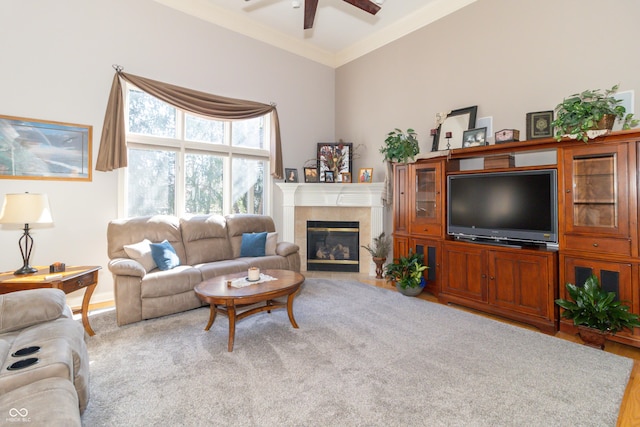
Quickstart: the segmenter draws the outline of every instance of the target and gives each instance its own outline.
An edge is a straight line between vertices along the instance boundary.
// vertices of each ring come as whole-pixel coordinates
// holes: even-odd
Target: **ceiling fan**
[[[304,29],[308,29],[312,28],[318,4],[318,0],[305,0],[304,21]],[[372,1],[366,0],[342,0],[356,7],[373,15],[374,15],[382,8],[377,4],[373,3]],[[377,3],[381,4],[383,2],[378,0]]]

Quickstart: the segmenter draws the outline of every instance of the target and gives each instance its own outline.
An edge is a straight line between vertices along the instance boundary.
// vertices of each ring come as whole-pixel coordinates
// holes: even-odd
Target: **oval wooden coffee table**
[[[231,274],[216,277],[202,282],[194,287],[196,295],[203,301],[210,304],[210,316],[205,331],[209,331],[214,322],[217,312],[228,316],[229,326],[228,351],[233,351],[236,321],[256,313],[287,307],[289,320],[294,328],[298,328],[293,313],[293,301],[296,293],[305,279],[302,274],[287,270],[278,270],[274,269],[260,271],[264,274],[276,278],[277,280],[268,281],[239,288],[228,286],[226,282],[247,277],[247,272]],[[242,311],[237,310],[249,305],[262,302],[266,304],[262,306],[252,307]],[[286,303],[273,300],[277,298],[287,296]]]

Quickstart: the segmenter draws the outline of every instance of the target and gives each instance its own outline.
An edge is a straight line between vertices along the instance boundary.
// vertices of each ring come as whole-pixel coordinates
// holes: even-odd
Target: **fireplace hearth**
[[[359,272],[359,223],[351,221],[307,221],[307,270],[316,271]]]

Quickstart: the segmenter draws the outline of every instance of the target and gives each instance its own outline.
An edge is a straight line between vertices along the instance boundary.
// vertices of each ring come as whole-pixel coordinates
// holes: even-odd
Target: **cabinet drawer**
[[[410,227],[411,234],[419,235],[424,236],[432,236],[437,237],[441,236],[442,232],[442,226],[439,224],[420,224],[412,223]]]
[[[66,293],[70,293],[77,290],[84,288],[94,283],[95,283],[95,272],[91,272],[77,277],[66,280],[61,284],[61,289]]]
[[[627,239],[620,239],[596,237],[577,236],[565,235],[565,243],[566,249],[596,252],[614,253],[628,256],[631,255],[631,241]]]

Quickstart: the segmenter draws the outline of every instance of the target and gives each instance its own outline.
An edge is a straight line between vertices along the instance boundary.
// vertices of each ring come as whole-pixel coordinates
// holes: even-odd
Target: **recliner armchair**
[[[32,425],[63,425],[68,426],[81,425],[80,416],[89,402],[89,362],[83,326],[73,319],[63,290],[46,288],[21,291],[0,295],[0,420],[28,422]]]

